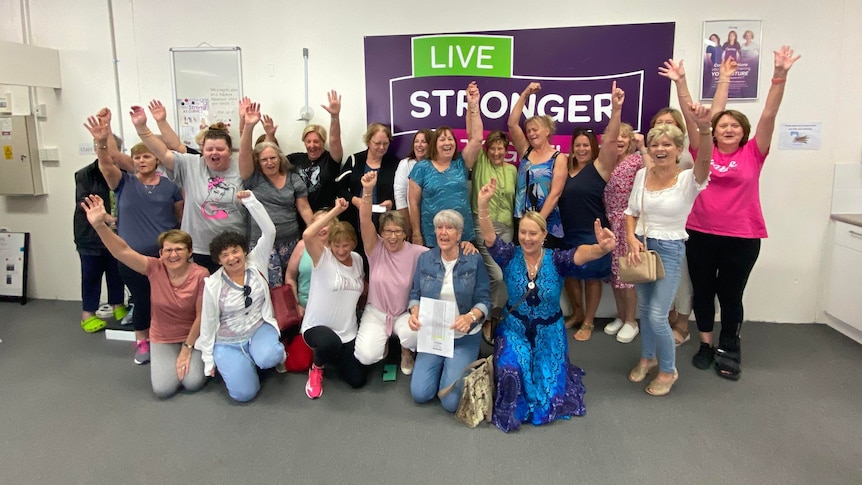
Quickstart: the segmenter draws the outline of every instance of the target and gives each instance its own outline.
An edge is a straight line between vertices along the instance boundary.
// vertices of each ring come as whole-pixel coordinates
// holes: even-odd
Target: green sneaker
[[[127,306],[123,305],[124,306],[118,307],[113,309],[113,313],[115,320],[120,321],[129,313],[129,310]]]
[[[106,326],[106,322],[95,315],[90,317],[81,321],[81,326],[84,331],[88,333],[94,333],[104,329]]]

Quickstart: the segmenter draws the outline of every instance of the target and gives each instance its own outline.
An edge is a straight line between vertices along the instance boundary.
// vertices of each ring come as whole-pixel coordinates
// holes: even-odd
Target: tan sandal
[[[672,328],[672,332],[674,337],[675,346],[678,347],[690,340],[690,333],[687,331],[684,332],[676,328]]]
[[[652,396],[662,396],[666,395],[670,392],[672,387],[678,378],[678,373],[675,369],[673,376],[673,379],[668,382],[657,382],[658,378],[653,379],[648,386],[644,389],[646,393]]]
[[[642,366],[639,361],[637,365],[631,370],[628,376],[628,380],[634,383],[639,383],[643,381],[646,377],[658,367],[658,362],[656,359],[652,359],[646,366]]]
[[[574,334],[573,338],[578,341],[588,341],[591,337],[592,332],[594,328],[594,324],[592,323],[588,324],[585,322],[581,324],[581,325],[578,331]]]

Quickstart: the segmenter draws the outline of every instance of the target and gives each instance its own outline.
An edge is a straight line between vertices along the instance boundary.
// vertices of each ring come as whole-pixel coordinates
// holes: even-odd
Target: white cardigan
[[[205,374],[209,375],[214,367],[212,351],[220,324],[219,296],[225,283],[223,277],[224,269],[222,266],[213,274],[205,278],[200,331],[200,335],[195,344],[195,348],[201,351]],[[259,279],[264,288],[269,288],[267,278],[261,273],[267,270],[270,254],[275,240],[276,228],[263,206],[252,193],[249,197],[241,199],[250,215],[261,229],[262,233],[254,249],[249,252],[246,257],[246,267],[252,270],[252,274]],[[270,293],[267,289],[262,310],[262,319],[279,331],[272,305]]]

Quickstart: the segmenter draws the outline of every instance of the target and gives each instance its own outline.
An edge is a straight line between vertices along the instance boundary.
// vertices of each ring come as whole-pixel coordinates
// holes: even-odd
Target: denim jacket
[[[459,256],[453,271],[453,286],[457,304],[460,314],[464,314],[475,308],[481,310],[486,317],[489,313],[490,299],[490,287],[489,278],[481,254],[465,255],[459,250]],[[436,247],[420,255],[418,259],[413,281],[408,308],[418,305],[421,297],[439,299],[445,271],[442,261],[440,248]],[[484,321],[483,317],[477,323]]]

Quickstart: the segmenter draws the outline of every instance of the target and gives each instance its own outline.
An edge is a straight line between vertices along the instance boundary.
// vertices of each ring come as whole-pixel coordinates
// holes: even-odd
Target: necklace
[[[527,269],[528,280],[529,280],[527,287],[531,290],[536,287],[535,280],[537,279],[539,267],[541,264],[541,256],[535,264],[528,262],[526,256],[524,259],[525,265]]]
[[[159,179],[157,177],[154,184],[149,184],[145,183],[143,179],[139,177],[140,178],[138,178],[144,187],[147,192],[147,194],[152,194],[152,192],[155,188],[158,183]]]

